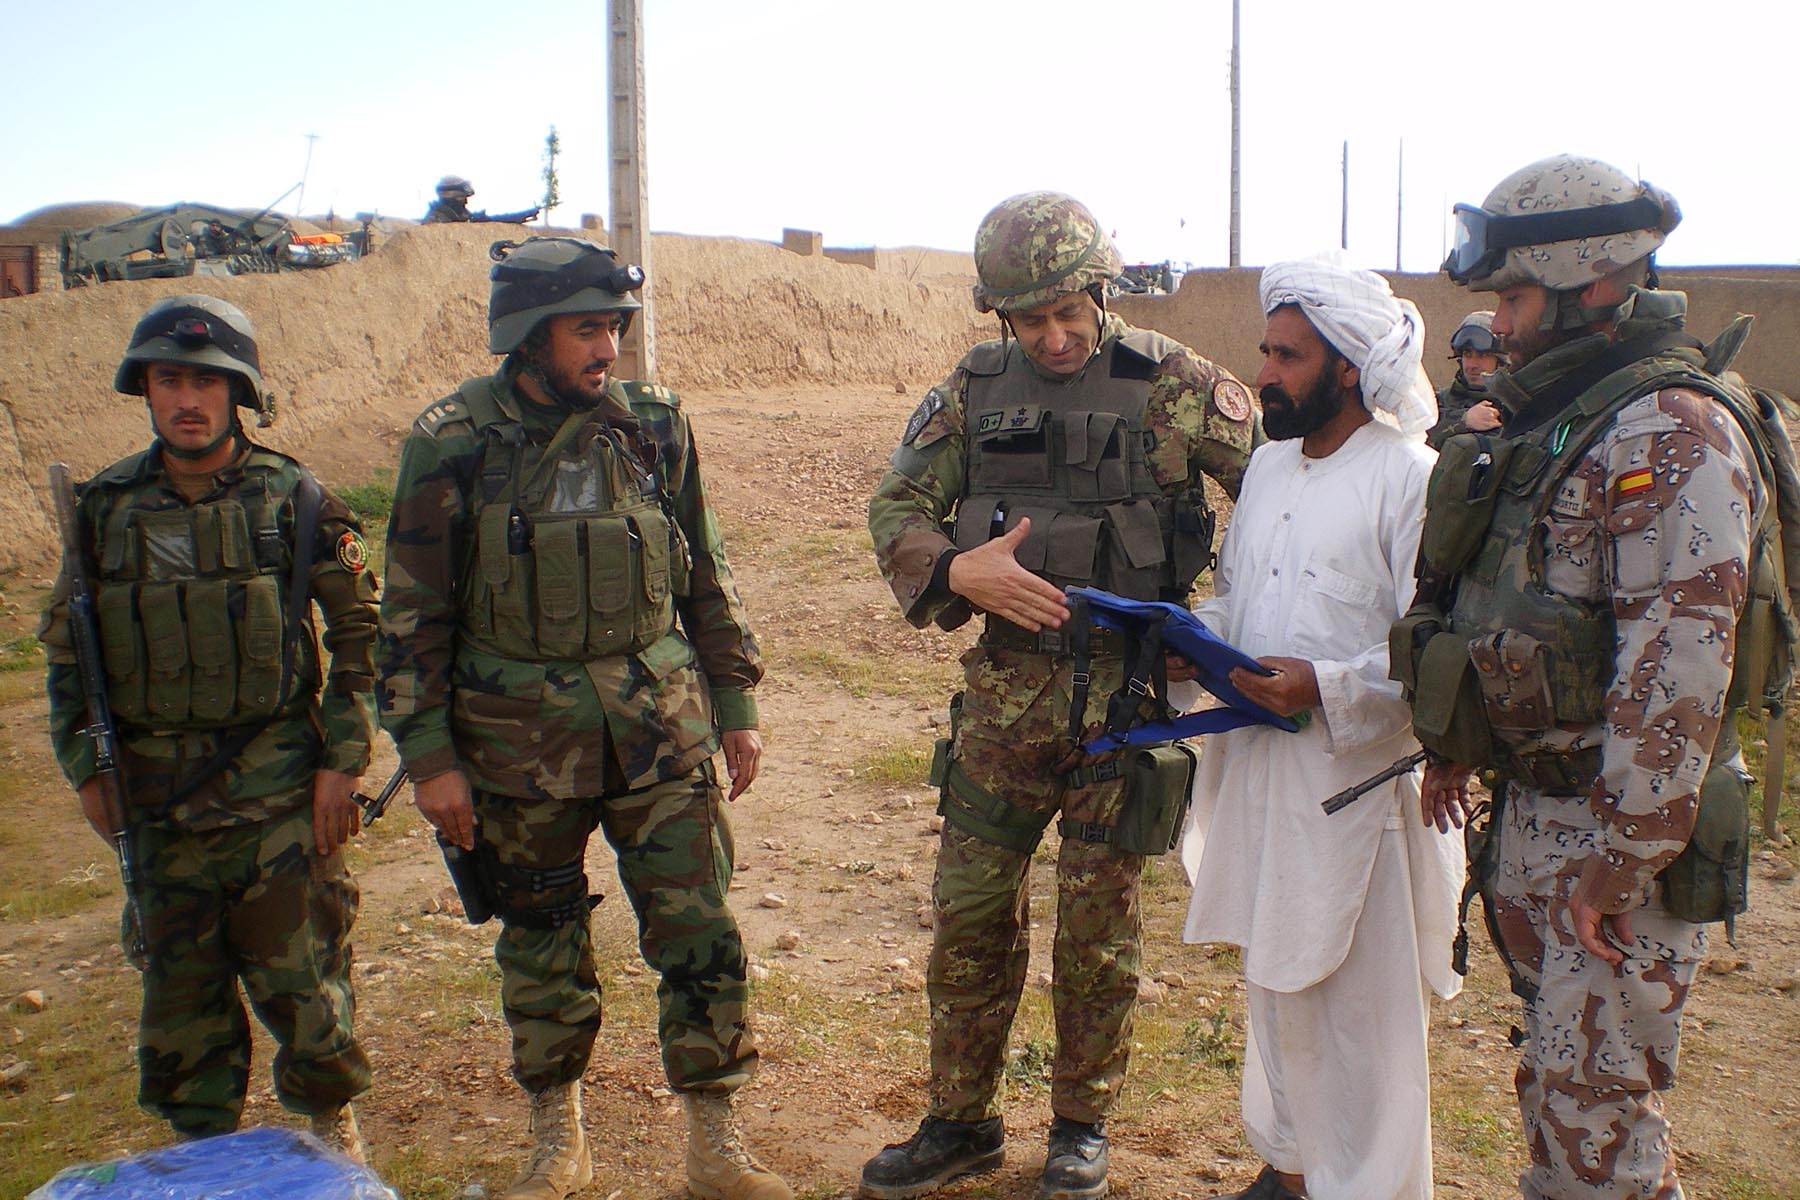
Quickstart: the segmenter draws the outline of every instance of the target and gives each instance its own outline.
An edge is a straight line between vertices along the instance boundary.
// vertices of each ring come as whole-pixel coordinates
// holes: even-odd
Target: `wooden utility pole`
[[[1341,166],[1342,176],[1340,249],[1348,250],[1348,142],[1346,138],[1343,143]]]
[[[1236,268],[1241,266],[1240,160],[1241,156],[1240,123],[1240,23],[1239,0],[1232,0],[1232,37],[1229,70],[1229,81],[1231,114],[1230,135],[1230,157],[1229,267]]]
[[[1396,273],[1402,272],[1404,164],[1404,138],[1399,141],[1396,189],[1396,256],[1395,269]]]
[[[656,375],[653,292],[655,284],[648,216],[642,4],[640,0],[608,0],[609,48],[609,164],[611,245],[622,261],[643,266],[647,279],[639,295],[644,307],[631,324],[613,373],[616,378],[654,380]]]

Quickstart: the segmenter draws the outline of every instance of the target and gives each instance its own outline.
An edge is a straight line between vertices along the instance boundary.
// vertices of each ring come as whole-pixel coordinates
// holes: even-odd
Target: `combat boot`
[[[976,1122],[953,1121],[929,1116],[923,1120],[917,1132],[906,1142],[889,1146],[866,1163],[861,1176],[860,1195],[878,1200],[910,1200],[936,1190],[957,1177],[994,1170],[1004,1163],[1004,1126],[999,1117]]]
[[[593,1173],[591,1155],[582,1127],[582,1108],[578,1080],[554,1086],[533,1094],[530,1121],[534,1142],[532,1155],[522,1176],[502,1194],[501,1200],[561,1200],[591,1182]]]
[[[367,1165],[366,1148],[352,1107],[348,1102],[310,1117],[310,1132],[327,1147],[361,1165]]]
[[[686,1165],[690,1192],[704,1200],[794,1200],[794,1193],[778,1175],[769,1170],[745,1149],[734,1117],[730,1094],[683,1092],[682,1098],[687,1117],[689,1137]]]
[[[1108,1189],[1108,1145],[1104,1130],[1104,1122],[1086,1123],[1056,1116],[1050,1126],[1046,1159],[1037,1200],[1094,1200],[1105,1195]]]

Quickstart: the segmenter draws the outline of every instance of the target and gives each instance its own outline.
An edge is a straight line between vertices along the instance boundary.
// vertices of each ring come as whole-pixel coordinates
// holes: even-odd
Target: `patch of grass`
[[[793,661],[802,667],[822,674],[856,698],[865,699],[884,689],[879,686],[891,675],[891,663],[885,659],[842,652],[825,647],[809,646],[798,650],[792,655]]]
[[[45,667],[45,653],[43,645],[35,635],[24,635],[0,643],[0,672],[34,671]]]
[[[393,471],[377,467],[368,483],[341,486],[334,489],[335,493],[347,504],[366,527],[376,524],[384,524],[391,513],[393,500]]]
[[[1226,1071],[1235,1073],[1241,1064],[1242,1039],[1231,1023],[1227,1009],[1222,1005],[1213,1010],[1209,1017],[1186,1022],[1176,1043],[1179,1053],[1192,1060]]]
[[[1055,1057],[1055,1044],[1052,1038],[1035,1037],[1024,1040],[1009,1052],[1004,1070],[1004,1078],[1012,1089],[1019,1092],[1033,1092],[1045,1090],[1050,1086]]]
[[[46,687],[45,666],[41,660],[36,663],[0,671],[0,706],[10,705],[19,701],[44,696]]]
[[[854,766],[855,777],[860,780],[874,783],[898,785],[924,785],[928,777],[933,748],[928,744],[922,747],[916,746],[889,749],[867,756]]]
[[[93,862],[66,874],[50,885],[30,884],[0,889],[0,921],[26,921],[63,916],[89,908],[97,901],[121,895],[114,865],[110,863]]]
[[[1514,1122],[1495,1113],[1481,1111],[1460,1103],[1440,1107],[1432,1123],[1446,1145],[1482,1162],[1511,1158],[1516,1152],[1519,1136]]]

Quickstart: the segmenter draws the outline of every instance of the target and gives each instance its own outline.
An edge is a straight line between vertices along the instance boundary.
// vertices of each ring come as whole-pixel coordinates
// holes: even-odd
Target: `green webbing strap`
[[[950,764],[939,808],[946,821],[965,833],[991,843],[1026,854],[1034,852],[1048,824],[1050,814],[1025,810],[977,786],[958,763]]]
[[[1061,780],[1067,790],[1075,790],[1122,777],[1124,769],[1124,755],[1115,758],[1082,766],[1061,776]]]
[[[1065,839],[1098,844],[1112,844],[1114,831],[1113,827],[1102,823],[1077,821],[1071,818],[1063,818],[1056,823],[1059,835]]]

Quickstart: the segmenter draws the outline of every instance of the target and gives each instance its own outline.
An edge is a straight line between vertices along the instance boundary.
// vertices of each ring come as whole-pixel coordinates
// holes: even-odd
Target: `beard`
[[[1322,371],[1297,403],[1279,384],[1266,385],[1259,392],[1263,407],[1263,425],[1266,435],[1272,440],[1279,441],[1303,437],[1324,427],[1342,410],[1346,394],[1337,389],[1328,372]]]
[[[1536,358],[1570,340],[1569,335],[1559,330],[1545,330],[1535,328],[1528,330],[1519,330],[1502,338],[1502,348],[1508,357],[1508,369],[1514,372]]]
[[[527,354],[522,369],[555,401],[573,410],[587,411],[598,407],[604,395],[605,388],[610,382],[610,371],[603,379],[599,388],[592,387],[583,376],[588,369],[598,369],[609,364],[594,363],[572,370],[560,370],[535,355]]]

